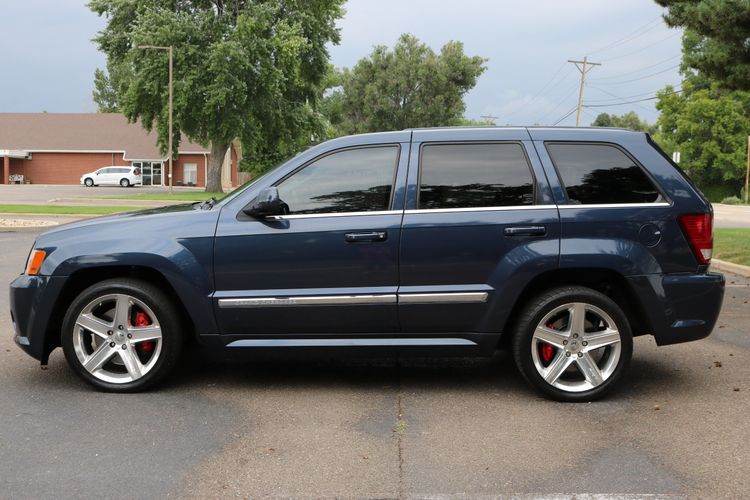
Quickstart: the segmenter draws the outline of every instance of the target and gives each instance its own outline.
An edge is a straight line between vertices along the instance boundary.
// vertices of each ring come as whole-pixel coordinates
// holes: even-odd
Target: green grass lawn
[[[164,193],[144,193],[114,197],[108,199],[139,200],[174,201],[179,202],[190,202],[203,201],[213,197],[218,199],[226,195],[228,193],[214,193],[197,191],[195,192],[176,192],[172,194]]]
[[[143,209],[145,207],[125,206],[77,206],[55,205],[38,205],[16,204],[0,204],[0,213],[47,214],[70,215],[103,215],[121,212]]]
[[[714,251],[713,256],[718,259],[743,265],[750,265],[750,229],[739,229],[717,228],[715,232]]]

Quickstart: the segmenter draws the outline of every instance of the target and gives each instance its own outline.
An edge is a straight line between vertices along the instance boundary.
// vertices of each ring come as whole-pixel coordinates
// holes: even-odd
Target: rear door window
[[[422,149],[420,171],[418,209],[480,208],[530,205],[534,203],[534,183],[529,164],[521,144],[515,143],[456,143],[454,144],[426,144]]]
[[[619,148],[606,144],[562,143],[548,143],[546,147],[563,184],[570,204],[618,204],[651,203],[663,201],[662,197],[652,181],[639,165]]]

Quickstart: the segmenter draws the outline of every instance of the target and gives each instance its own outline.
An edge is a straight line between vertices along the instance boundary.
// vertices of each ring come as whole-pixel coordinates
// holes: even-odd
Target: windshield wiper
[[[196,202],[192,204],[195,209],[208,210],[212,209],[215,204],[216,204],[217,200],[214,196],[202,202]]]

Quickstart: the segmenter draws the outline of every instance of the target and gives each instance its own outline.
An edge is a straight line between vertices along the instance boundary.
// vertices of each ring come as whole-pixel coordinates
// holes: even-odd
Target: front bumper
[[[65,281],[65,277],[37,276],[21,275],[10,284],[10,302],[11,316],[14,332],[14,340],[19,347],[32,357],[45,364],[50,352],[59,345],[59,330],[55,336],[47,333],[60,326],[53,321],[53,311]]]
[[[712,331],[720,313],[724,294],[725,280],[723,274],[713,273],[705,274],[671,275],[657,275],[637,276],[628,278],[636,296],[640,298],[641,305],[651,324],[651,330],[658,345],[666,345],[679,343],[706,338]]]

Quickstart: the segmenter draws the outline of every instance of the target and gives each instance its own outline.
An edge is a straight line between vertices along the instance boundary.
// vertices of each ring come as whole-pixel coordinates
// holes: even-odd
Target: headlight
[[[25,274],[32,276],[36,276],[39,272],[42,264],[46,256],[46,251],[37,249],[33,249],[30,253],[26,265],[25,270]]]

